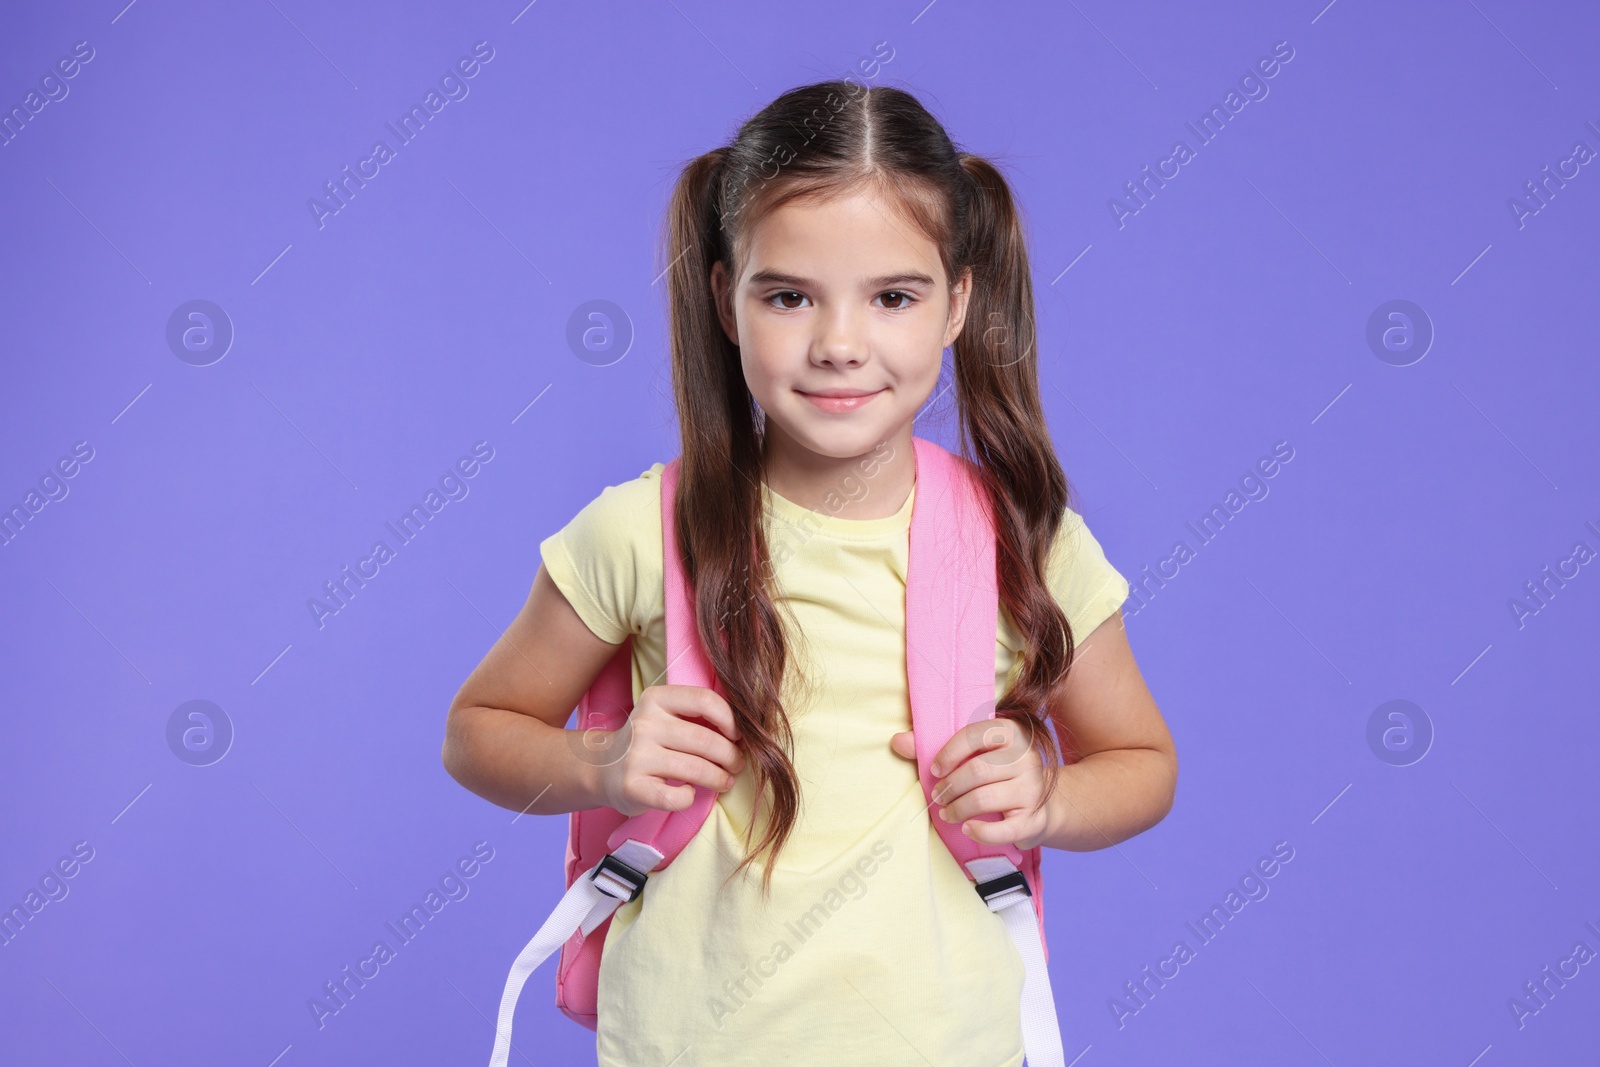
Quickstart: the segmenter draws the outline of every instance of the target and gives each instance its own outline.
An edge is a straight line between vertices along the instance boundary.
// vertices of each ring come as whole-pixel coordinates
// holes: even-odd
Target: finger
[[[997,719],[987,725],[983,735],[987,743],[974,761],[998,768],[1013,768],[1027,761],[1037,750],[1029,741],[1029,737],[1024,726],[1012,719]]]
[[[665,811],[681,811],[691,806],[695,798],[695,791],[687,785],[671,785],[656,779],[651,779],[655,800],[649,803],[649,807]]]
[[[938,817],[947,822],[961,822],[986,814],[1004,814],[1023,805],[1023,791],[1015,779],[1008,779],[1001,782],[983,784],[962,794],[939,809]]]
[[[971,723],[958,729],[940,750],[932,764],[932,771],[937,776],[944,776],[975,754],[1004,748],[1010,741],[1011,734],[1015,726],[1010,720],[998,719]]]
[[[1036,831],[1031,831],[1026,814],[1015,814],[1000,820],[988,820],[974,819],[966,821],[962,828],[963,832],[974,840],[987,845],[1013,844],[1025,851],[1037,845],[1038,841],[1029,839],[1036,836]]]
[[[666,734],[662,740],[664,748],[701,757],[719,765],[731,775],[742,772],[745,760],[742,751],[730,740],[712,728],[686,720],[671,720],[665,724]]]
[[[964,763],[935,783],[930,795],[935,802],[944,805],[952,804],[964,795],[981,786],[1010,779],[1020,775],[1016,767],[992,764],[982,759],[974,759]]]
[[[914,760],[916,756],[914,734],[909,731],[892,734],[891,739],[891,749],[898,755],[905,758]]]
[[[658,758],[642,770],[647,776],[708,788],[721,793],[732,786],[733,775],[707,759],[663,748]]]
[[[663,685],[663,706],[675,715],[685,718],[699,717],[704,719],[727,737],[737,742],[741,739],[732,710],[724,698],[708,687],[681,685]]]

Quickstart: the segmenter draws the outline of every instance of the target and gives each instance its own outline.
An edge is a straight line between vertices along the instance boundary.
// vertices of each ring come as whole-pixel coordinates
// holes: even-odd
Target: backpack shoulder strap
[[[932,760],[958,730],[971,723],[995,717],[994,642],[999,618],[993,523],[979,482],[964,469],[968,461],[923,438],[914,438],[917,489],[911,520],[906,593],[907,666],[919,774],[930,802],[936,781],[930,770]],[[1013,845],[987,846],[963,834],[957,824],[934,820],[941,837],[961,864],[983,856],[1002,856],[1020,868],[1024,854]]]
[[[693,595],[678,546],[675,517],[675,502],[681,457],[676,457],[664,466],[661,482],[667,684],[700,686],[724,692],[698,639]],[[648,845],[662,856],[651,869],[665,869],[691,840],[708,817],[717,793],[708,787],[696,786],[694,802],[681,811],[648,810],[620,824],[608,839],[608,849],[614,851],[630,840]],[[684,784],[670,779],[668,785]]]
[[[617,907],[640,896],[649,874],[668,865],[702,826],[717,795],[712,789],[696,786],[694,803],[682,811],[666,812],[652,809],[630,818],[608,807],[571,814],[566,864],[567,893],[513,962],[502,994],[490,1067],[508,1067],[515,1010],[527,978],[550,956],[558,952],[557,1004],[568,1016],[592,1029],[604,930]],[[674,505],[679,462],[676,457],[664,467],[661,481],[665,616],[669,683],[721,688],[697,639],[693,599],[677,546]],[[580,727],[617,729],[631,711],[630,642],[625,642],[582,699]]]
[[[934,758],[959,728],[995,716],[994,648],[998,621],[998,590],[993,516],[984,486],[968,461],[927,440],[913,436],[916,486],[908,550],[906,604],[907,671],[919,776],[931,809],[936,781],[929,768]],[[1024,851],[1011,844],[987,845],[965,835],[958,824],[935,819],[931,822],[990,910],[999,914],[1026,968],[1021,1012],[1027,1061],[1031,1067],[1058,1067],[1065,1063],[1044,948],[1040,847]]]

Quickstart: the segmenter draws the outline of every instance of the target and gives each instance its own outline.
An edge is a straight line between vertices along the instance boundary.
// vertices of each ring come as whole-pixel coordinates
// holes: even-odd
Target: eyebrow
[[[895,274],[879,276],[865,280],[865,287],[875,289],[914,285],[933,287],[936,283],[934,278],[922,272],[908,271]],[[747,283],[753,286],[769,284],[789,285],[799,289],[816,288],[817,284],[814,280],[771,269],[765,269],[751,274]]]

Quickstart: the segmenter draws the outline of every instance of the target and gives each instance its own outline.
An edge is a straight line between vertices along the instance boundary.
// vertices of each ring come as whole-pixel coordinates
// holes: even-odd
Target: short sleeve
[[[1067,507],[1047,561],[1046,579],[1049,589],[1067,617],[1075,645],[1083,641],[1121,606],[1129,592],[1129,583],[1108,561],[1100,545],[1078,513]],[[1001,603],[998,640],[1012,652],[1020,653],[1025,642],[1005,606]],[[1020,655],[1013,667],[1020,665]]]
[[[588,628],[606,643],[619,644],[649,624],[653,608],[660,603],[663,574],[660,479],[664,464],[658,463],[634,480],[604,488],[599,496],[583,507],[565,526],[542,541],[539,548],[546,571]]]
[[[1068,618],[1075,643],[1081,642],[1122,605],[1129,594],[1129,583],[1108,560],[1101,546],[1078,513],[1068,507],[1052,548],[1047,571],[1047,578],[1052,592]]]

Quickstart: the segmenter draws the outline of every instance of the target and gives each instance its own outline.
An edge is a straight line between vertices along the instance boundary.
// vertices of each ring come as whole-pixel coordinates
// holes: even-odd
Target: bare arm
[[[604,805],[598,765],[580,758],[580,749],[573,744],[578,733],[564,728],[583,694],[620,646],[606,643],[588,629],[541,565],[524,607],[461,686],[449,709],[442,755],[445,768],[462,786],[502,807],[537,814],[556,814]]]
[[[1139,834],[1162,820],[1173,805],[1177,775],[1177,759],[1171,735],[1133,657],[1120,608],[1076,647],[1072,668],[1049,708],[1061,741],[1083,755],[1077,762],[1045,768],[1057,776],[1043,846],[1074,851],[1098,850]]]
[[[692,804],[696,785],[725,792],[745,765],[733,712],[721,695],[706,687],[665,684],[645,687],[620,730],[577,731],[564,728],[581,697],[621,646],[606,642],[590,631],[541,564],[525,606],[458,691],[449,711],[441,756],[448,772],[465,787],[502,807],[534,814],[557,814],[604,806],[632,816],[647,809],[680,810]]]

